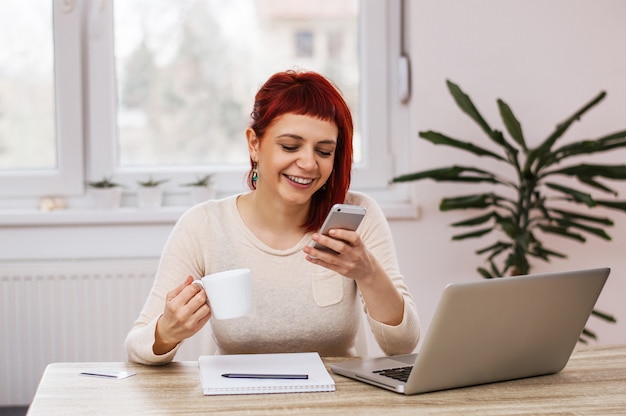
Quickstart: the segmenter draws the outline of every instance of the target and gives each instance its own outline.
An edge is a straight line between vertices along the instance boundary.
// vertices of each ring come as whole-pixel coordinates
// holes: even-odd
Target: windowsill
[[[160,224],[174,224],[183,213],[191,207],[188,206],[168,206],[155,209],[144,209],[125,207],[113,210],[89,209],[66,209],[50,211],[42,211],[35,209],[23,209],[17,208],[0,210],[0,227],[7,226],[15,227],[22,226],[56,226],[79,225],[89,225]],[[382,203],[381,206],[388,220],[416,220],[419,216],[419,208],[416,204],[408,202]]]
[[[100,225],[123,224],[150,224],[175,223],[178,219],[189,207],[181,206],[179,207],[162,207],[157,209],[121,208],[113,210],[89,209],[66,209],[50,211],[42,211],[35,209],[7,209],[0,211],[0,226],[53,226],[76,225]]]

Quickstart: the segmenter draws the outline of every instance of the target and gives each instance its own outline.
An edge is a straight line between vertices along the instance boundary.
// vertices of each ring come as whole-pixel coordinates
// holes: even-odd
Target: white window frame
[[[37,172],[30,178],[0,178],[15,182],[13,189],[16,195],[28,195],[33,199],[52,194],[67,198],[71,207],[89,207],[85,181],[94,181],[111,176],[125,187],[125,194],[131,194],[137,189],[137,181],[142,180],[149,174],[155,177],[169,178],[167,191],[171,201],[180,201],[186,189],[175,185],[195,180],[197,176],[213,172],[220,197],[246,190],[243,179],[248,166],[223,168],[219,171],[212,171],[210,165],[202,172],[196,167],[175,170],[159,169],[121,169],[116,166],[116,101],[112,0],[86,0],[80,3],[69,0],[55,0],[55,50],[58,55],[57,73],[60,169],[55,175],[59,186],[44,184]],[[400,57],[402,53],[402,0],[361,0],[360,26],[361,82],[361,133],[364,139],[363,159],[353,170],[352,189],[365,192],[375,197],[390,217],[416,218],[417,210],[407,185],[388,185],[392,177],[408,170],[410,158],[409,107],[406,101],[400,96],[408,84],[408,73],[400,70]],[[85,58],[81,63],[81,38],[84,44]],[[81,78],[85,80],[85,92],[82,91]],[[6,198],[1,198],[0,206],[6,205]],[[83,120],[85,124],[85,139],[83,140]],[[86,101],[83,107],[81,99],[84,95]]]
[[[29,196],[64,195],[77,195],[84,192],[83,145],[82,61],[81,44],[81,2],[54,0],[53,5],[55,93],[57,168],[46,170],[0,171],[0,197],[6,199]]]

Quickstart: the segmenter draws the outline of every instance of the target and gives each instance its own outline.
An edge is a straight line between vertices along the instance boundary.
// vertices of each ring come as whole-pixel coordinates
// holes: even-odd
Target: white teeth
[[[311,183],[314,180],[310,179],[303,178],[287,175],[288,178],[293,181],[300,184],[307,185]]]

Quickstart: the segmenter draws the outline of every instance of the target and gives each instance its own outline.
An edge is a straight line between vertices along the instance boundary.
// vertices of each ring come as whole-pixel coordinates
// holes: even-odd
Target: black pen
[[[221,375],[222,377],[231,378],[243,378],[250,379],[248,378],[259,379],[308,379],[308,374],[261,374],[239,373],[226,373]]]

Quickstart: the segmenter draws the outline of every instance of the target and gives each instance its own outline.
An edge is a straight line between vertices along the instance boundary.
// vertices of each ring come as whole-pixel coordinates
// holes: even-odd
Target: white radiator
[[[116,258],[112,259],[74,259],[0,261],[0,406],[30,404],[44,369],[49,363],[66,361],[126,361],[126,355],[123,344],[126,335],[142,308],[153,282],[158,260],[154,258]],[[191,338],[183,347],[175,359],[197,359],[202,349]]]

